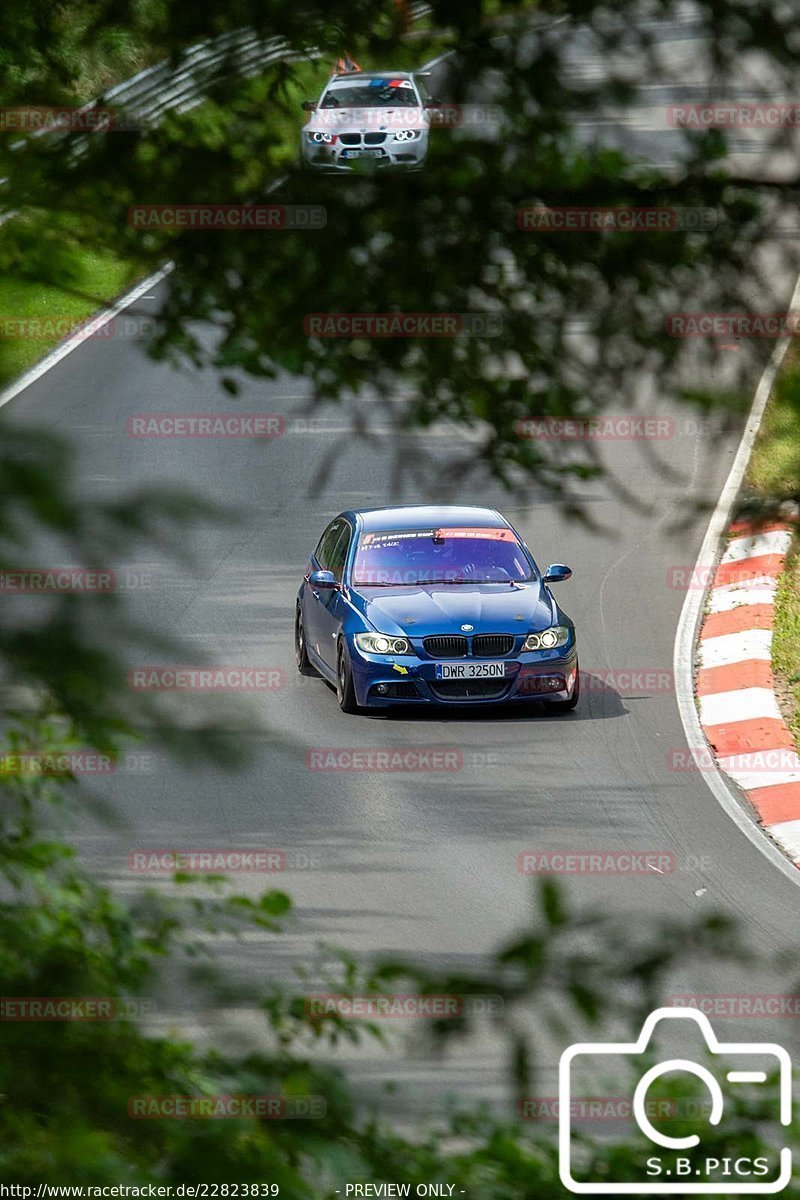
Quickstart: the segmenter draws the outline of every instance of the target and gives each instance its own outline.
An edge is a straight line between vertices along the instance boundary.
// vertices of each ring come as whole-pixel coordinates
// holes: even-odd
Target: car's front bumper
[[[504,677],[456,681],[436,680],[436,661],[418,658],[414,655],[392,656],[362,653],[350,645],[351,666],[358,705],[365,707],[383,707],[405,703],[428,704],[447,706],[501,704],[523,701],[552,702],[570,700],[577,684],[578,661],[577,651],[574,643],[566,650],[539,651],[502,659],[506,669]]]
[[[360,163],[378,167],[392,167],[412,169],[421,167],[426,159],[428,150],[428,141],[427,137],[411,141],[398,142],[388,141],[378,147],[361,149],[373,149],[381,153],[363,156],[359,154],[359,148],[346,147],[309,142],[304,135],[301,150],[301,156],[304,164],[309,168],[325,171],[351,171]]]

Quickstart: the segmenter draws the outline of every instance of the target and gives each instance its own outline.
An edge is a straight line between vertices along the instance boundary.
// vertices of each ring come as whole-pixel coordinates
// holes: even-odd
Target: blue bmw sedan
[[[579,673],[574,624],[553,599],[549,586],[572,576],[569,567],[554,563],[543,575],[519,535],[499,513],[489,508],[423,505],[343,512],[328,525],[307,565],[296,602],[295,648],[298,671],[304,675],[318,675],[335,685],[339,704],[344,713],[408,703],[444,706],[540,701],[559,713],[573,709],[579,698]]]

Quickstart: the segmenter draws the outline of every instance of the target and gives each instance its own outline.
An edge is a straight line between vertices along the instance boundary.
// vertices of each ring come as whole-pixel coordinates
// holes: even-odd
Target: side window
[[[341,518],[336,518],[324,532],[315,551],[315,556],[320,568],[330,570],[331,554],[346,522]]]
[[[415,76],[414,83],[415,81],[417,89],[422,104],[424,104],[432,101],[432,96],[425,76]]]
[[[346,521],[340,535],[330,555],[330,563],[329,567],[337,581],[341,580],[351,540],[351,531]]]

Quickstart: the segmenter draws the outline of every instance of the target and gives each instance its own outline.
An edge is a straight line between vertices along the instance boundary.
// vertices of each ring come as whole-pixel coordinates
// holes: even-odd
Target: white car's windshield
[[[386,78],[372,80],[330,88],[323,97],[320,105],[322,109],[333,108],[342,108],[399,107],[414,108],[419,107],[419,101],[413,86],[409,80],[403,80]]]

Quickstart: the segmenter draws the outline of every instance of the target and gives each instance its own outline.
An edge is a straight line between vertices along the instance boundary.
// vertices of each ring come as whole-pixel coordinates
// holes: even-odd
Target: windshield
[[[419,107],[419,102],[413,86],[409,80],[388,79],[377,79],[345,86],[338,86],[327,91],[321,102],[321,108],[388,107]]]
[[[502,527],[476,527],[402,530],[362,533],[357,550],[353,573],[353,584],[368,586],[396,586],[442,584],[497,583],[506,584],[529,581],[533,578],[530,563],[512,530]]]

